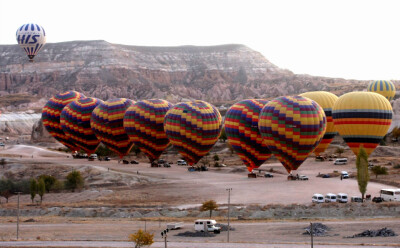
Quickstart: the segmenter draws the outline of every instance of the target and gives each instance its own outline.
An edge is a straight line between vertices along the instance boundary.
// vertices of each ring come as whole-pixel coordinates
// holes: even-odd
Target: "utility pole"
[[[225,190],[229,191],[228,192],[228,226],[227,239],[228,244],[229,242],[230,226],[230,194],[232,190],[232,188],[229,188]]]
[[[164,240],[165,248],[167,248],[167,234],[169,231],[168,227],[167,229],[163,230],[161,233],[162,238],[164,238]]]
[[[313,248],[313,223],[310,223],[310,227],[311,241],[311,248]]]
[[[19,238],[19,201],[20,193],[22,192],[14,192],[17,193],[18,197],[17,198],[17,241]]]

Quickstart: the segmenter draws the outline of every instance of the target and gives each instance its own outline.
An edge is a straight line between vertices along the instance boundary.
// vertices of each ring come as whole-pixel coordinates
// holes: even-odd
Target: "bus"
[[[381,198],[385,201],[400,201],[400,189],[382,189],[380,192],[380,194]]]

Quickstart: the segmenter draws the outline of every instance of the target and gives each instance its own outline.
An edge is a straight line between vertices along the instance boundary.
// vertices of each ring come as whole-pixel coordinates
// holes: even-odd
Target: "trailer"
[[[178,222],[174,223],[168,223],[167,225],[167,229],[173,230],[183,228],[184,224],[184,222]]]

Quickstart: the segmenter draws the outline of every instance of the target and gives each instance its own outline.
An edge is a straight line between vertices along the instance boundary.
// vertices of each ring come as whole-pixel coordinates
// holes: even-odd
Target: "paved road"
[[[11,242],[0,242],[0,247],[27,247],[31,248],[36,247],[69,247],[67,248],[76,247],[99,247],[104,248],[108,247],[117,248],[133,248],[133,243],[126,242],[94,241],[17,241]],[[200,248],[211,248],[209,247],[218,248],[289,248],[309,248],[311,244],[295,244],[291,243],[285,244],[271,244],[249,243],[200,243],[178,242],[168,242],[168,247],[173,248],[193,248],[191,247]],[[314,247],[319,248],[329,248],[340,247],[351,248],[360,247],[387,248],[388,246],[374,246],[337,244],[328,245],[314,244]],[[165,247],[164,242],[156,242],[151,245],[151,248],[161,248]],[[400,243],[398,246],[389,246],[392,247],[400,247]]]

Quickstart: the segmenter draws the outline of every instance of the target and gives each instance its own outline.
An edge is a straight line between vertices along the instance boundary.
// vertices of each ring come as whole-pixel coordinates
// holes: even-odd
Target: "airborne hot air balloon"
[[[46,35],[45,31],[42,26],[36,24],[30,23],[29,24],[25,24],[18,28],[16,34],[16,38],[21,48],[24,49],[29,58],[29,62],[33,62],[33,59],[42,48],[46,42]]]
[[[315,102],[308,98],[300,96],[288,96],[276,98],[270,101],[265,105],[261,111],[259,119],[259,130],[269,149],[274,155],[283,165],[290,174],[292,170],[297,170],[300,166],[321,140],[326,130],[326,118],[323,109]]]
[[[62,111],[65,106],[72,102],[81,98],[85,97],[83,94],[75,91],[68,91],[63,93],[58,94],[50,99],[42,109],[42,118],[43,124],[47,131],[57,140],[64,145],[71,149],[71,151],[77,151],[78,149],[76,145],[69,139],[63,131],[60,122],[60,116]]]
[[[339,97],[333,108],[333,120],[335,127],[344,140],[356,156],[358,155],[359,149],[362,145],[369,156],[387,133],[392,121],[392,108],[389,102],[386,98],[379,94],[371,92],[350,92]]]
[[[390,101],[393,100],[396,92],[396,90],[395,86],[391,81],[387,80],[375,80],[377,81],[372,81],[369,85],[367,89],[370,92],[374,92],[380,94]]]
[[[217,141],[220,134],[222,123],[222,119],[217,109],[207,102],[196,100],[198,101],[184,102],[180,103],[171,108],[166,114],[164,122],[164,129],[171,143],[180,153],[190,165],[196,164],[203,156],[207,154],[212,147]]]
[[[90,121],[92,112],[102,101],[96,98],[89,98],[82,98],[74,101],[65,106],[61,113],[60,122],[62,128],[67,138],[75,144],[79,148],[85,151],[89,156],[95,152],[100,142],[95,135],[90,125]]]
[[[123,123],[125,130],[131,141],[133,141],[135,145],[139,147],[142,152],[144,152],[151,162],[159,158],[161,154],[170,143],[165,133],[163,124],[164,122],[164,118],[167,112],[173,105],[169,101],[158,99],[151,99],[149,100],[145,100],[139,101],[129,107],[125,114]]]
[[[263,164],[268,159],[273,155],[269,150],[258,129],[259,113],[260,115],[261,110],[268,101],[261,99],[248,99],[236,103],[230,107],[225,116],[225,132],[229,142],[235,150],[246,166],[249,172]]]
[[[97,138],[111,150],[118,154],[122,158],[129,153],[134,144],[129,138],[125,130],[123,125],[123,121],[125,113],[129,107],[133,105],[135,102],[129,99],[123,98],[118,98],[116,99],[109,100],[100,104],[93,110],[90,123],[91,127],[95,134]]]
[[[315,148],[314,153],[318,156],[325,151],[332,141],[337,132],[335,129],[332,118],[332,108],[334,104],[338,98],[337,96],[329,92],[323,91],[315,91],[313,92],[307,92],[299,95],[301,96],[309,98],[319,104],[323,109],[326,116],[327,124],[326,131],[319,145]]]

